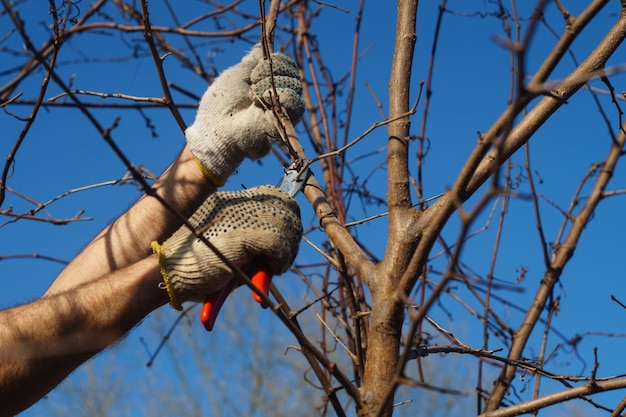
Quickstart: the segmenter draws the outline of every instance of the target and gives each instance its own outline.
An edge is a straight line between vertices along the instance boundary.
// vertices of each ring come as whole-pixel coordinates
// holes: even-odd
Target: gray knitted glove
[[[222,186],[244,158],[257,159],[263,157],[270,151],[273,138],[278,138],[279,134],[270,116],[264,109],[264,105],[271,104],[271,74],[268,60],[264,60],[261,44],[257,44],[238,64],[224,71],[205,92],[201,100],[194,123],[185,132],[187,142],[204,175],[217,186]],[[281,105],[285,108],[293,124],[297,124],[303,114],[304,106],[301,96],[302,86],[297,66],[290,58],[281,54],[272,54],[272,67],[275,85]]]
[[[267,185],[236,192],[216,192],[203,203],[189,220],[192,226],[198,230],[230,261],[241,270],[250,265],[255,258],[262,257],[274,275],[283,274],[292,264],[297,253],[302,233],[299,207],[296,201],[274,186]],[[152,241],[153,250],[159,257],[161,272],[173,307],[180,310],[182,302],[188,301],[203,302],[207,295],[220,289],[234,276],[228,267],[203,242],[196,238],[188,228],[183,226],[161,245]]]

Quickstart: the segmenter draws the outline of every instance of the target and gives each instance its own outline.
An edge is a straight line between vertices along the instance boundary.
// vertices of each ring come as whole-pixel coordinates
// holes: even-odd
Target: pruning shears
[[[207,331],[212,331],[220,309],[229,295],[237,286],[238,282],[238,278],[234,277],[219,290],[207,296],[202,306],[200,314],[200,320]],[[303,187],[310,173],[308,167],[303,173],[299,172],[295,163],[286,169],[284,174],[277,186],[281,190],[293,198]],[[251,266],[251,270],[254,271],[250,278],[254,286],[261,292],[268,295],[273,275],[271,270],[264,259],[259,257],[254,260]],[[267,304],[262,299],[255,291],[252,291],[252,295],[255,301],[263,308],[267,308]]]

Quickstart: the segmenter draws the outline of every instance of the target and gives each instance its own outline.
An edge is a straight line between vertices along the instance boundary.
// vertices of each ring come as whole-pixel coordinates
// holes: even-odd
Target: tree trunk
[[[365,365],[362,394],[362,402],[363,408],[358,412],[359,417],[392,416],[393,392],[397,373],[402,325],[404,314],[404,303],[397,300],[387,291],[379,291],[372,295],[372,303],[371,324],[368,342],[367,359]],[[378,277],[386,281],[386,277]],[[378,412],[382,408],[382,413]]]

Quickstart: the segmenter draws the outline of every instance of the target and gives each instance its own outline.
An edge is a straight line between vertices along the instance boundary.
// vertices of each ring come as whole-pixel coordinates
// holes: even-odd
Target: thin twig
[[[339,345],[344,349],[346,353],[350,356],[354,363],[358,363],[358,359],[355,354],[351,352],[348,348],[342,341],[332,330],[328,325],[317,312],[315,314],[318,319],[331,334],[332,336]]]

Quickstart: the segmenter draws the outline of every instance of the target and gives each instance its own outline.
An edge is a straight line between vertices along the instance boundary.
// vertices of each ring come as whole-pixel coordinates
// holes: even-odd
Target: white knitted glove
[[[273,138],[279,137],[279,133],[260,100],[266,101],[265,105],[271,105],[271,74],[268,60],[264,60],[261,44],[257,44],[238,64],[224,71],[205,92],[201,100],[194,123],[185,132],[187,142],[204,175],[217,186],[222,186],[244,158],[257,159],[263,157],[270,151]],[[297,66],[290,58],[281,54],[272,54],[272,69],[274,81],[281,105],[285,108],[293,124],[297,124],[303,114],[304,106],[301,96],[302,86]]]
[[[203,203],[189,220],[190,224],[199,231],[230,261],[241,270],[250,265],[255,258],[261,257],[275,275],[283,274],[294,261],[302,234],[299,206],[295,200],[274,186],[267,185],[234,192],[216,192]],[[207,295],[220,289],[234,276],[230,269],[223,263],[211,249],[195,236],[187,227],[183,226],[161,245],[152,241],[152,246],[159,259],[162,275],[173,307],[180,310],[182,302],[188,301],[203,302]]]

